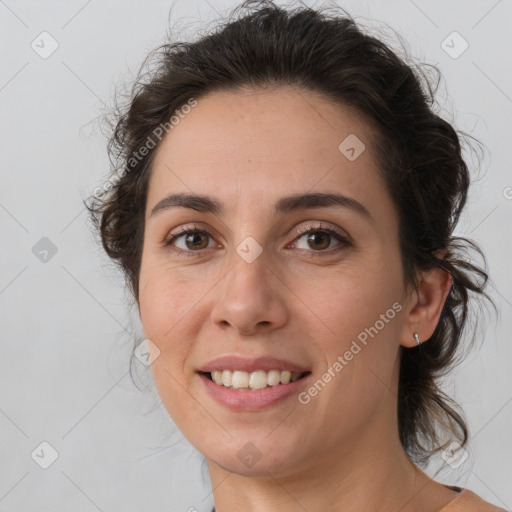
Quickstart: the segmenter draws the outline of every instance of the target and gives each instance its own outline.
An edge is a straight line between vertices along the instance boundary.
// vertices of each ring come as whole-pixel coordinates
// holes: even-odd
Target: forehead
[[[266,197],[276,199],[286,193],[333,189],[354,196],[382,196],[386,191],[371,150],[375,134],[370,124],[353,108],[330,101],[319,94],[294,87],[283,86],[274,89],[237,91],[216,91],[198,99],[196,104],[163,139],[158,148],[153,163],[148,193],[148,211],[157,201],[170,192],[182,192],[222,196],[228,205],[242,201],[255,205]],[[347,145],[355,148],[357,158],[347,158]]]

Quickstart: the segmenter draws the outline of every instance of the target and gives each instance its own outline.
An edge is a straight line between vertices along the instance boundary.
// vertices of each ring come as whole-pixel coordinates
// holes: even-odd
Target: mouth
[[[244,357],[239,354],[226,354],[215,359],[196,369],[204,390],[208,396],[222,406],[236,412],[253,412],[265,410],[285,401],[289,400],[307,386],[312,377],[312,368],[298,363],[268,355],[257,357]]]
[[[267,371],[263,370],[258,370],[250,372],[239,370],[216,370],[209,372],[197,372],[212,382],[221,387],[234,390],[247,391],[257,391],[269,388],[281,386],[296,382],[306,377],[311,373],[310,371],[294,372],[287,370],[272,369]]]

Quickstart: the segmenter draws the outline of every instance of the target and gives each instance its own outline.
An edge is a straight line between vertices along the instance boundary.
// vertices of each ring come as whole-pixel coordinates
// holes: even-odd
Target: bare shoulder
[[[440,512],[508,512],[507,510],[491,503],[485,500],[477,494],[469,489],[464,488],[453,501],[449,502],[444,508],[440,509]]]

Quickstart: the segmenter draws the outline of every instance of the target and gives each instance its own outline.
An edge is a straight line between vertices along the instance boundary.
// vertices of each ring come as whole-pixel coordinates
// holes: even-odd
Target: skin
[[[145,335],[161,352],[151,366],[159,396],[181,432],[207,459],[217,512],[239,509],[262,512],[331,510],[336,511],[438,511],[456,497],[456,492],[435,481],[410,462],[400,444],[396,416],[400,348],[415,347],[414,331],[425,341],[432,335],[451,284],[451,277],[439,270],[421,273],[418,290],[408,289],[403,280],[399,249],[397,211],[372,155],[372,126],[351,107],[336,104],[311,91],[282,86],[275,88],[212,93],[198,99],[198,104],[169,133],[158,148],[149,183],[140,279],[139,312]],[[232,354],[251,356],[272,355],[309,367],[316,382],[366,327],[372,326],[397,301],[403,307],[308,404],[300,404],[295,396],[260,411],[232,411],[212,400],[195,370],[217,356]],[[369,210],[372,220],[348,208],[322,207],[275,216],[272,211],[274,203],[285,195],[310,192],[336,192],[352,197]],[[151,209],[168,194],[182,192],[209,195],[225,204],[226,211],[218,215],[175,206],[150,217]],[[193,254],[189,257],[173,253],[162,244],[181,227],[192,223],[209,233],[201,238],[199,251],[186,235],[174,240],[174,246]],[[348,234],[352,243],[347,246],[333,237],[318,241],[296,233],[297,227],[320,224]],[[349,161],[337,147],[351,133],[364,142],[367,148],[355,161]],[[248,264],[235,250],[247,236],[252,236],[263,249],[256,261]],[[245,466],[236,454],[249,441],[261,452],[261,459],[251,467]]]

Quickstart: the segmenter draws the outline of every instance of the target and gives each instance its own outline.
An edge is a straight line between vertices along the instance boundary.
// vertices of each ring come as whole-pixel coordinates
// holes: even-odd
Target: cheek
[[[362,270],[356,267],[340,272],[339,277],[325,282],[321,293],[317,293],[312,308],[318,315],[310,317],[318,326],[316,341],[318,351],[323,354],[324,367],[320,370],[335,375],[326,377],[332,386],[337,389],[339,398],[335,402],[341,409],[350,410],[362,406],[363,402],[374,402],[385,390],[384,382],[389,384],[396,360],[402,323],[402,282],[400,277],[401,267],[395,264],[395,258],[388,258],[383,265],[380,258]]]
[[[401,324],[399,289],[388,276],[382,274],[378,283],[375,275],[344,273],[344,278],[330,283],[319,296],[315,304],[323,323],[317,320],[319,331],[328,333],[315,338],[317,352],[322,354],[323,367],[319,369],[318,379],[307,391],[308,395],[302,398],[310,401],[311,419],[320,414],[324,418],[317,432],[319,437],[334,443],[341,436],[355,435],[360,426],[370,422],[383,403],[393,403],[395,397],[391,391],[397,359],[399,332]],[[323,324],[329,327],[328,332]],[[310,420],[316,425],[315,419]]]
[[[154,336],[156,340],[163,342],[166,335],[171,335],[174,329],[184,317],[198,299],[194,300],[194,293],[189,280],[188,284],[181,279],[175,270],[167,268],[163,265],[147,260],[142,264],[140,280],[140,317],[147,337]]]
[[[145,337],[155,344],[161,352],[151,366],[156,384],[161,394],[169,388],[175,393],[175,380],[183,382],[184,377],[184,366],[193,344],[190,319],[189,315],[194,313],[193,305],[198,299],[194,300],[193,293],[188,286],[181,286],[171,277],[172,273],[159,270],[155,267],[149,272],[147,267],[141,271],[141,288],[139,300],[140,306],[140,318]]]
[[[400,303],[402,293],[401,268],[393,263],[394,258],[377,258],[365,265],[340,268],[329,279],[323,280],[321,288],[313,293],[309,284],[303,281],[299,295],[305,297],[309,285],[309,296],[314,298],[310,302],[314,311],[318,311],[318,324],[328,326],[332,337],[345,340],[355,338],[359,333],[363,332],[378,322],[377,327],[379,331],[390,331],[391,324],[397,324],[397,305],[393,310],[393,304]],[[380,320],[383,314],[385,318]]]
[[[186,381],[187,377],[184,368],[192,345],[189,334],[184,328],[187,324],[187,314],[190,310],[190,301],[186,296],[185,288],[179,289],[170,277],[170,273],[146,266],[141,272],[140,313],[140,318],[145,337],[157,346],[159,351],[158,357],[152,362],[151,367],[154,383],[162,402],[173,419],[183,417],[183,411],[187,409],[187,401],[191,397],[183,390],[189,386]]]

